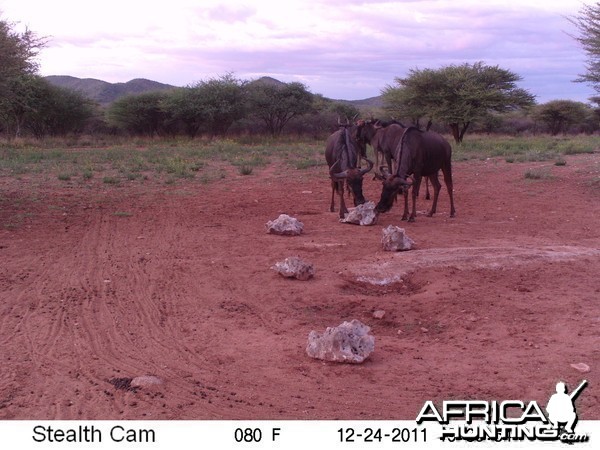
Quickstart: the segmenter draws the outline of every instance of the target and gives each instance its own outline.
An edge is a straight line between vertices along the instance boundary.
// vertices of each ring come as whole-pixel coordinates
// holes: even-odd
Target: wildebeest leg
[[[396,174],[394,166],[393,168],[392,158],[391,154],[385,154],[386,164],[387,162],[388,171],[393,174]]]
[[[426,192],[425,199],[428,200],[430,199],[429,182],[429,178],[426,178]]]
[[[403,190],[404,204],[404,210],[403,215],[401,219],[403,221],[407,221],[408,219],[409,212],[408,199],[408,188],[404,188]]]
[[[340,198],[340,208],[339,215],[340,219],[343,219],[348,212],[348,211],[345,204],[344,197],[344,181],[340,181],[339,183],[338,181],[338,191]]]
[[[438,179],[437,173],[432,175],[428,177],[431,182],[432,185],[434,190],[434,195],[432,205],[430,210],[427,215],[428,217],[432,217],[435,212],[436,212],[438,197],[439,197],[439,193],[441,189],[441,184]]]
[[[444,181],[447,188],[450,200],[451,210],[450,217],[455,217],[455,213],[456,213],[454,205],[453,194],[453,187],[451,167],[444,168],[442,168],[444,179]]]
[[[334,207],[335,200],[334,202],[337,185],[337,181],[331,180],[332,190],[331,200],[330,207],[330,212],[334,212],[335,208]]]
[[[414,222],[416,218],[416,201],[419,194],[419,189],[422,177],[419,175],[415,175],[414,178],[414,182],[412,186],[412,209],[411,214],[408,220],[410,222]]]

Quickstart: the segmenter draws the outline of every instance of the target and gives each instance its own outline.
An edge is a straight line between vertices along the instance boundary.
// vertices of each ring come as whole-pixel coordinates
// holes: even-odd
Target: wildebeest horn
[[[339,158],[330,168],[329,173],[330,171],[330,177],[333,178],[346,178],[347,176],[347,170],[342,172],[336,173],[334,172],[334,168],[337,166],[340,161]]]
[[[391,174],[388,167],[386,166],[380,166],[379,171],[385,178]]]
[[[337,119],[338,125],[338,126],[345,127],[349,126],[350,124],[350,122],[348,118],[346,116],[346,124],[342,124],[340,120],[340,118],[338,115],[338,121]]]
[[[360,169],[360,175],[364,175],[369,172],[373,168],[374,164],[372,161],[366,158],[364,158],[367,162],[368,163],[368,167],[366,168]]]
[[[347,178],[348,174],[348,170],[345,171],[337,173],[332,173],[331,176],[332,178],[336,178],[341,179]]]

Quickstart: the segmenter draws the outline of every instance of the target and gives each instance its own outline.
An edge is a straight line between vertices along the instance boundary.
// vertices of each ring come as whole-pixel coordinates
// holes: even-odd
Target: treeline
[[[9,139],[21,136],[33,136],[38,138],[79,134],[118,134],[157,137],[187,136],[193,138],[200,136],[224,136],[228,134],[267,134],[278,136],[285,130],[293,133],[319,135],[335,126],[339,117],[353,117],[359,115],[358,109],[348,103],[331,101],[319,95],[313,94],[301,83],[282,83],[259,80],[251,81],[240,80],[229,74],[192,85],[167,91],[150,92],[123,97],[104,108],[74,90],[55,86],[36,74],[28,74],[14,78],[5,91],[11,92],[0,105],[0,133]]]
[[[518,75],[496,66],[488,66],[482,63],[453,65],[437,69],[411,70],[408,75],[382,90],[383,108],[360,109],[348,102],[329,100],[318,94],[311,93],[306,86],[299,82],[285,83],[266,78],[251,81],[239,79],[230,74],[167,91],[150,92],[123,97],[104,108],[76,91],[52,85],[39,75],[35,57],[45,43],[29,31],[18,34],[10,23],[0,20],[0,136],[10,139],[21,136],[45,137],[85,134],[114,134],[159,137],[186,136],[190,137],[256,134],[278,136],[284,132],[320,138],[336,128],[339,118],[344,121],[356,117],[394,118],[405,123],[452,133],[456,142],[461,142],[466,131],[509,134],[536,133],[594,133],[600,130],[599,110],[588,104],[566,100],[556,100],[537,106],[533,95],[517,87]]]
[[[152,136],[172,136],[183,135],[193,138],[199,136],[223,136],[229,134],[266,134],[277,136],[286,131],[319,134],[335,125],[337,116],[352,117],[359,114],[358,108],[346,103],[332,101],[310,92],[304,84],[296,82],[283,83],[268,79],[249,81],[237,79],[231,73],[220,77],[199,82],[193,85],[168,91],[151,92],[123,97],[109,106],[106,111],[106,124],[114,130],[130,134]]]
[[[350,103],[329,100],[311,92],[302,83],[279,83],[260,80],[244,81],[229,74],[182,88],[125,96],[104,108],[75,91],[52,85],[43,78],[36,75],[21,76],[11,84],[13,102],[5,98],[0,103],[0,134],[9,139],[20,136],[32,136],[37,138],[84,134],[91,135],[98,134],[164,137],[186,136],[192,138],[200,136],[216,137],[254,134],[278,136],[284,133],[319,138],[336,127],[339,117],[343,122],[356,116],[386,118],[395,116],[393,108],[372,108],[360,110]],[[483,114],[472,122],[471,132],[507,134],[561,134],[594,133],[600,130],[599,110],[585,103],[566,100],[557,100],[509,112]],[[422,118],[394,117],[405,123],[426,126]],[[448,124],[439,121],[432,124],[433,129],[444,133],[450,131]]]

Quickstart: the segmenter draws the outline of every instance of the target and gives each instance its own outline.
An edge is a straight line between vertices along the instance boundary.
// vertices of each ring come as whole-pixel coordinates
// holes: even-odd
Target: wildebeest
[[[327,139],[325,156],[328,163],[332,186],[332,194],[331,198],[330,211],[334,212],[334,201],[336,191],[340,197],[340,206],[339,217],[343,218],[348,211],[344,201],[344,180],[354,199],[354,205],[357,206],[366,202],[362,192],[363,176],[373,168],[373,162],[366,158],[363,148],[356,138],[357,126],[348,124],[342,126]],[[359,169],[361,156],[367,161],[368,167]]]
[[[393,154],[399,143],[405,128],[403,125],[397,122],[386,123],[379,120],[372,119],[370,120],[360,120],[357,124],[357,140],[362,143],[371,145],[375,154],[375,178],[382,178],[383,167],[380,163],[380,153],[383,162],[384,158],[387,164],[388,173],[392,173],[392,160]]]
[[[383,180],[383,186],[381,196],[376,208],[377,212],[386,212],[390,210],[397,193],[402,189],[406,195],[406,191],[412,184],[412,211],[408,218],[408,198],[405,194],[405,207],[402,220],[414,221],[416,216],[416,202],[422,177],[428,177],[434,189],[434,195],[431,208],[427,215],[430,217],[435,213],[441,185],[438,179],[438,173],[441,168],[450,199],[450,217],[455,217],[451,163],[451,156],[452,150],[450,145],[442,136],[437,133],[429,131],[424,132],[414,127],[408,127],[404,131],[395,152],[394,158],[396,162],[394,171]],[[415,181],[411,183],[408,178],[411,174]]]
[[[384,166],[379,163],[380,154],[383,162],[384,158],[387,165],[387,171],[386,176],[393,172],[393,166],[392,161],[395,151],[406,128],[402,123],[395,120],[385,122],[377,119],[371,119],[367,120],[360,120],[358,123],[357,137],[358,141],[372,146],[375,154],[375,179],[384,179]],[[426,199],[430,199],[428,179],[426,179]]]

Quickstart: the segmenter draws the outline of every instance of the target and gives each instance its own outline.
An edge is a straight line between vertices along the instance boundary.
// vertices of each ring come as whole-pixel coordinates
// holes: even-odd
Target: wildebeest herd
[[[328,138],[326,144],[326,158],[332,183],[332,193],[330,211],[334,212],[336,192],[340,198],[339,215],[341,219],[348,212],[344,200],[344,183],[356,206],[365,202],[362,188],[364,175],[375,167],[375,179],[382,180],[382,192],[376,207],[377,213],[384,213],[390,210],[397,195],[404,194],[404,212],[401,220],[415,221],[416,215],[416,202],[423,176],[430,181],[433,188],[433,202],[427,216],[435,214],[441,185],[438,179],[438,172],[442,171],[450,200],[450,218],[455,216],[451,162],[452,149],[447,140],[439,134],[431,131],[422,131],[412,126],[407,127],[396,121],[388,122],[372,119],[342,123],[338,121],[339,129]],[[367,157],[367,143],[373,148],[375,155],[375,164]],[[412,186],[412,209],[409,216],[408,199],[408,191]],[[367,168],[361,168],[362,158],[367,162]]]

